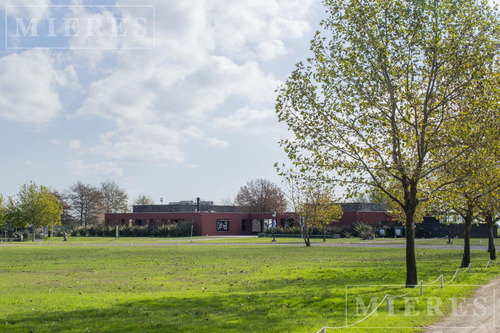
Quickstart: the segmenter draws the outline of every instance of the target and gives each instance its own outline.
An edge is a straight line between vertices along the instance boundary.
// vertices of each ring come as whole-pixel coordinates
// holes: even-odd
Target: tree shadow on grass
[[[0,325],[0,331],[45,332],[234,332],[254,332],[271,331],[275,332],[310,331],[317,331],[318,325],[313,318],[306,318],[306,313],[320,310],[313,304],[318,300],[313,297],[306,301],[301,295],[255,294],[233,293],[226,296],[212,295],[208,292],[186,298],[162,297],[126,303],[119,303],[104,309],[73,310],[54,312],[46,312],[39,314],[4,319],[9,323]],[[340,299],[339,304],[344,300]]]

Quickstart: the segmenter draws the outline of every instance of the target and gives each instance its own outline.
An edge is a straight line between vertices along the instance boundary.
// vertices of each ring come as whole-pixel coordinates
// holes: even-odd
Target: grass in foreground
[[[114,332],[118,331],[139,332],[316,332],[323,326],[342,326],[345,322],[346,285],[363,285],[349,289],[349,295],[359,295],[368,302],[370,297],[381,297],[386,292],[403,293],[409,290],[396,287],[374,289],[365,285],[402,285],[405,278],[404,249],[304,247],[290,246],[164,246],[6,246],[0,247],[2,267],[0,274],[0,331],[67,332]],[[459,251],[417,249],[419,278],[427,281],[434,280],[441,273],[450,279],[461,259]],[[418,328],[431,322],[436,317],[427,317],[423,311],[419,317],[391,316],[382,312],[349,331],[367,331],[362,327],[385,326]],[[461,274],[461,284],[484,284],[500,271],[496,266],[490,269],[475,268],[471,274]],[[448,288],[426,288],[426,294],[446,299],[450,296],[468,296],[474,287]],[[484,267],[487,260],[487,253],[473,251],[473,267]],[[404,313],[403,304],[397,303],[396,314]],[[351,316],[349,322],[362,318]],[[371,331],[386,332],[385,328]]]

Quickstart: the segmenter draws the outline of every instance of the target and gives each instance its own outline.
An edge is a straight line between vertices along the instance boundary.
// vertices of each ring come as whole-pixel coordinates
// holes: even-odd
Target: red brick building
[[[199,201],[195,202],[187,201],[162,205],[133,206],[133,213],[105,214],[105,221],[107,225],[132,226],[161,226],[184,222],[193,223],[195,236],[234,235],[252,235],[264,232],[276,222],[277,227],[298,226],[298,218],[296,213],[279,213],[274,216],[272,212],[262,213],[250,213],[242,212],[239,207],[214,205],[210,202]],[[383,227],[392,225],[390,217],[380,204],[352,203],[343,203],[342,208],[344,213],[342,219],[335,225],[352,227],[356,223],[362,223],[376,225]]]
[[[263,232],[268,228],[273,225],[273,213],[252,213],[230,212],[156,212],[144,213],[128,213],[106,214],[106,225],[132,226],[161,226],[184,222],[193,223],[195,236],[234,235],[251,235]],[[283,227],[288,225],[294,221],[290,219],[290,214],[276,214],[277,225]]]

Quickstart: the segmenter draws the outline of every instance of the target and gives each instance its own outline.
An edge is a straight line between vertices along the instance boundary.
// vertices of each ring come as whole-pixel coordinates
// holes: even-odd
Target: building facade
[[[252,235],[264,232],[270,227],[274,225],[281,227],[293,225],[297,220],[294,213],[251,213],[243,212],[238,206],[227,206],[215,205],[210,201],[200,201],[199,198],[196,202],[190,201],[184,201],[171,203],[164,205],[143,205],[133,206],[133,213],[122,213],[106,214],[105,219],[106,225],[112,226],[116,225],[121,226],[153,226],[157,227],[169,225],[177,223],[192,223],[194,226],[194,235],[199,236],[246,235]]]
[[[249,235],[255,235],[266,231],[273,226],[284,227],[299,226],[299,218],[297,214],[292,212],[286,213],[249,213],[236,206],[228,206],[214,205],[212,201],[188,201],[175,202],[164,205],[149,205],[133,206],[133,213],[127,213],[105,214],[105,223],[109,226],[147,226],[158,227],[181,223],[191,223],[195,226],[193,235],[198,236]],[[373,226],[377,237],[404,237],[404,226],[394,221],[383,205],[375,203],[342,203],[343,216],[340,221],[333,224],[342,227],[346,227],[352,230],[356,224],[369,224]],[[461,224],[447,226],[432,217],[425,217],[423,222],[416,225],[416,236],[430,238],[451,236],[452,237],[463,237],[463,228]],[[473,225],[471,237],[487,237],[487,230],[484,225]],[[498,234],[495,227],[495,236]]]

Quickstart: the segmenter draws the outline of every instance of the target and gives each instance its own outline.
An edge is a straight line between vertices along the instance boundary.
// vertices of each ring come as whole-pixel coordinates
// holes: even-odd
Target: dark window
[[[246,223],[246,219],[242,219],[242,225],[241,223],[242,227],[242,231],[245,231]]]
[[[229,231],[229,220],[217,220],[217,222],[216,227],[217,231]]]

